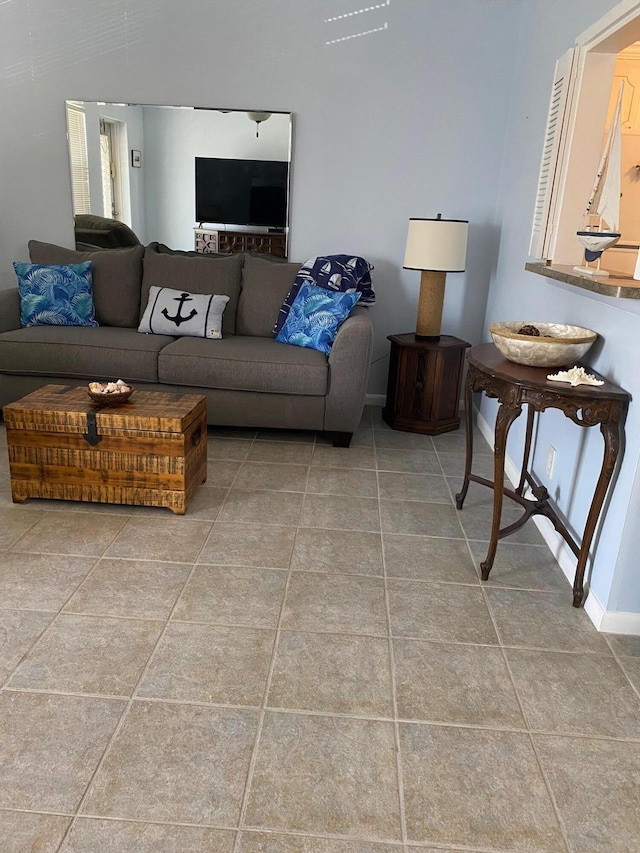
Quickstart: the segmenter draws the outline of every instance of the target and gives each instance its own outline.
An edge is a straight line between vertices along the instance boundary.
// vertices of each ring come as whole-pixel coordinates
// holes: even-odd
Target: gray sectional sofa
[[[340,327],[329,357],[316,350],[276,342],[272,330],[278,311],[295,278],[300,264],[275,261],[253,254],[218,256],[172,251],[157,244],[84,253],[32,240],[29,244],[31,262],[45,264],[93,262],[93,294],[98,328],[61,326],[20,327],[20,307],[18,287],[0,291],[0,407],[48,383],[81,385],[93,380],[121,378],[139,388],[201,393],[206,396],[209,425],[316,430],[329,433],[336,446],[347,446],[362,416],[371,358],[373,331],[368,309],[358,307]],[[152,285],[230,296],[223,317],[223,338],[219,340],[138,333],[138,324]]]

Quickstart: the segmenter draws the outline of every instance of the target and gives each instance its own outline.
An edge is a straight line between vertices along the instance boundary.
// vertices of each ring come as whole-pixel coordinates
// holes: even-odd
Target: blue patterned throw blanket
[[[375,297],[370,272],[374,268],[364,258],[345,254],[338,255],[319,256],[308,259],[299,270],[294,283],[280,310],[273,331],[277,335],[283,327],[296,296],[303,284],[310,284],[336,292],[360,292],[359,305],[370,306],[375,304]]]

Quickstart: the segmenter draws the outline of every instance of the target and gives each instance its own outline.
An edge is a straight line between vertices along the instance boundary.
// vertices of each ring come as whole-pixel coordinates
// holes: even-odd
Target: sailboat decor
[[[600,269],[600,261],[603,252],[615,244],[620,238],[621,234],[619,230],[620,210],[621,146],[621,125],[620,121],[624,80],[620,85],[617,101],[603,149],[593,188],[586,207],[582,229],[576,232],[578,238],[585,248],[585,266],[575,266],[574,270],[588,275],[609,276],[608,272]],[[596,260],[598,265],[592,267],[587,265]]]

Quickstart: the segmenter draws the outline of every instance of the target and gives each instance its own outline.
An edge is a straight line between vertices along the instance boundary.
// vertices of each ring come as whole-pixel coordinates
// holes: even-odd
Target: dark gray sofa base
[[[85,386],[90,380],[121,379],[140,389],[202,394],[206,397],[209,426],[314,430],[330,435],[337,446],[347,446],[360,420],[364,404],[373,343],[373,331],[368,309],[357,306],[338,330],[330,355],[275,341],[271,333],[272,322],[299,269],[299,264],[275,264],[259,259],[237,257],[217,259],[183,257],[174,254],[163,256],[148,248],[144,250],[143,274],[140,280],[140,249],[103,252],[92,257],[95,267],[94,296],[104,312],[121,304],[117,286],[134,291],[140,301],[140,287],[166,286],[166,276],[192,276],[202,292],[233,293],[238,316],[227,306],[224,316],[230,328],[222,340],[140,334],[133,316],[115,325],[101,324],[99,328],[56,326],[20,327],[20,302],[17,288],[0,291],[0,408],[47,384]],[[73,262],[77,253],[57,247],[31,243],[30,248],[41,263]],[[122,275],[123,258],[129,261],[128,278]]]

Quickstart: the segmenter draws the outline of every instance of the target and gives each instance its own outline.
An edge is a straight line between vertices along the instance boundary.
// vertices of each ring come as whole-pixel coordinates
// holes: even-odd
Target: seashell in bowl
[[[517,321],[505,321],[492,324],[489,329],[496,347],[505,358],[516,363],[530,366],[549,367],[558,367],[574,364],[583,357],[598,337],[597,333],[587,328],[565,324],[543,322]],[[527,330],[525,334],[519,333],[523,328]],[[540,335],[535,334],[536,329]]]
[[[120,405],[128,400],[133,393],[134,388],[120,380],[114,382],[91,382],[88,386],[87,391],[92,401],[104,406]]]

